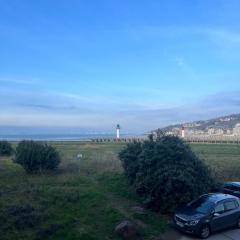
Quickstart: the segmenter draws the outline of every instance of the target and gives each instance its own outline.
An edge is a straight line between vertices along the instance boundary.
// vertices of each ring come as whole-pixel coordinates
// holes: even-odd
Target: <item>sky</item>
[[[15,127],[78,128],[87,131],[112,132],[118,122],[125,132],[140,133],[171,124],[215,117],[240,112],[240,0],[168,0],[163,1],[155,0],[50,0],[35,1],[31,0],[0,0],[0,126]]]

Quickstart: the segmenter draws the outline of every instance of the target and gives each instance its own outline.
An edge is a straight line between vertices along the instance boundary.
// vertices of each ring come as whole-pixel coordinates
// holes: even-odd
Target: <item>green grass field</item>
[[[195,153],[201,158],[205,160],[207,164],[211,167],[214,172],[216,176],[219,180],[226,181],[240,181],[240,145],[234,144],[191,144],[192,148]]]
[[[134,212],[131,207],[141,205],[141,200],[127,184],[117,154],[125,145],[121,143],[98,143],[76,142],[56,142],[52,144],[59,150],[62,160],[60,168],[57,173],[50,175],[35,176],[27,175],[19,165],[13,163],[11,158],[0,158],[0,240],[23,240],[46,239],[69,240],[79,239],[83,240],[100,239],[119,239],[114,233],[115,225],[123,220],[128,219],[132,221],[137,225],[141,239],[153,239],[161,234],[167,226],[165,217],[149,211],[145,217]],[[216,176],[224,180],[240,180],[240,145],[193,144],[192,148],[200,157],[204,158],[207,163],[215,172]],[[79,160],[76,156],[82,152],[83,158]]]
[[[120,221],[128,219],[136,223],[140,234],[145,239],[150,239],[159,235],[164,229],[166,225],[166,221],[158,214],[149,211],[145,217],[132,211],[132,207],[140,205],[140,199],[137,197],[132,189],[128,187],[126,180],[123,175],[120,163],[116,155],[123,146],[122,144],[106,144],[78,143],[53,143],[61,153],[62,162],[59,170],[55,175],[32,176],[27,175],[20,166],[14,164],[10,158],[0,158],[0,239],[18,240],[22,239],[26,240],[41,239],[62,239],[66,240],[83,239],[89,240],[94,239],[119,239],[114,233],[114,228]],[[82,153],[83,157],[80,161],[76,157],[78,153]]]

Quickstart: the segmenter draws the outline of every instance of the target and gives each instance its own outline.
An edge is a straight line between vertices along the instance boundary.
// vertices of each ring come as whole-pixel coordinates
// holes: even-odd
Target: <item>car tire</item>
[[[201,229],[200,230],[200,234],[199,234],[202,239],[205,239],[209,237],[211,232],[210,231],[210,227],[207,225],[203,225]]]

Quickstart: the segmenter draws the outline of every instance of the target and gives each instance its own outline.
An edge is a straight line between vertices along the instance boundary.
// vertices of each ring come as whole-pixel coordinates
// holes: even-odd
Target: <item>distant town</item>
[[[166,135],[175,135],[183,137],[194,136],[228,136],[235,137],[239,136],[240,138],[240,123],[237,123],[233,129],[212,128],[207,129],[206,131],[202,130],[192,130],[191,127],[196,126],[197,126],[197,124],[195,125],[192,124],[188,125],[184,125],[180,128],[176,127],[174,128],[170,131],[165,132]],[[187,128],[190,127],[190,129]]]
[[[228,116],[207,120],[197,121],[189,123],[179,124],[166,127],[161,129],[166,135],[173,135],[188,139],[239,139],[240,141],[240,116],[239,114],[235,114],[233,115]]]

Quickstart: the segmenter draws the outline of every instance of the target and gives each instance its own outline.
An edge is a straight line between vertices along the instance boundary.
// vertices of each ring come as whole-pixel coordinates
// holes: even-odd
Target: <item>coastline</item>
[[[68,142],[85,142],[92,141],[92,139],[100,139],[98,138],[105,139],[115,139],[117,135],[113,134],[18,134],[14,135],[0,135],[0,140],[15,141],[27,140],[42,141],[52,141],[61,142],[63,141]],[[124,138],[143,138],[145,134],[122,134],[121,137]]]

